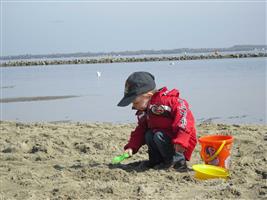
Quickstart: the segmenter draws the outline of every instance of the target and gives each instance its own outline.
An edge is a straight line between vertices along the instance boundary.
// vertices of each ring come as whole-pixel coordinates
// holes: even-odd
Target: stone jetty
[[[267,57],[267,53],[266,52],[263,52],[259,53],[246,53],[224,54],[216,54],[218,53],[212,54],[193,55],[173,56],[165,56],[143,57],[112,57],[90,58],[91,57],[75,59],[63,60],[57,59],[59,60],[29,60],[9,61],[5,62],[1,61],[0,66],[1,67],[24,66],[37,66],[56,65],[79,64],[85,64],[108,63],[121,63],[126,62],[124,63],[131,62],[145,62],[168,61],[177,61],[190,60],[213,59],[219,59],[242,58],[263,57]]]

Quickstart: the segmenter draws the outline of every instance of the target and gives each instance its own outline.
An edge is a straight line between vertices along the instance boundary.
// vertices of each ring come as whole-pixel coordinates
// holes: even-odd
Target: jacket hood
[[[160,96],[166,96],[179,97],[179,93],[180,94],[178,90],[176,89],[168,90],[167,87],[164,87],[158,90]]]

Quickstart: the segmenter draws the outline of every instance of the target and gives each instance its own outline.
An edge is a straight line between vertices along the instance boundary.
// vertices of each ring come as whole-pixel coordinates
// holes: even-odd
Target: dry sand
[[[106,123],[96,124],[66,123],[46,123],[26,124],[11,122],[0,122],[0,199],[131,199],[260,199],[267,199],[266,168],[267,126],[251,125],[200,124],[197,128],[199,137],[205,135],[218,133],[223,134],[230,134],[235,137],[234,146],[232,150],[231,178],[227,181],[219,179],[202,181],[194,179],[194,171],[181,173],[171,170],[145,170],[138,168],[138,161],[147,159],[147,150],[145,146],[132,158],[125,161],[121,166],[113,167],[110,163],[111,159],[122,152],[122,147],[127,141],[130,131],[134,128],[135,124],[115,125]],[[199,154],[200,146],[198,145],[192,159],[188,164],[192,167],[192,164],[201,163]]]

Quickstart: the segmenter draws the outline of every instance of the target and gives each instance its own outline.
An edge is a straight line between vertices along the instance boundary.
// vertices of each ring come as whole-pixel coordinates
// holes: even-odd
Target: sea
[[[117,104],[123,96],[125,81],[130,74],[137,71],[147,71],[154,75],[158,89],[166,86],[169,90],[174,89],[178,89],[180,93],[180,97],[187,100],[194,115],[197,123],[213,122],[217,123],[238,124],[266,124],[266,69],[267,67],[266,62],[267,58],[242,58],[238,59],[219,59],[174,61],[123,63],[95,64],[67,65],[34,66],[24,67],[4,67],[0,68],[1,74],[1,101],[0,105],[1,111],[0,119],[3,120],[23,122],[99,122],[122,123],[132,123],[136,122],[135,111],[130,106],[126,107],[118,107]],[[8,103],[2,100],[9,98],[47,97],[48,96],[74,96],[76,97],[49,100],[31,101],[17,101]]]

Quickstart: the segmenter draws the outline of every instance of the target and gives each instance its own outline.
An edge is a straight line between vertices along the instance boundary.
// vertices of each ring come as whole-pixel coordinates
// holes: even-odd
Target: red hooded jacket
[[[146,111],[137,111],[138,125],[131,135],[127,145],[125,145],[124,149],[131,148],[135,154],[141,146],[145,144],[145,132],[149,129],[153,130],[153,132],[161,131],[168,135],[171,139],[173,144],[179,144],[187,150],[184,153],[186,160],[190,160],[193,151],[197,143],[196,134],[195,121],[192,113],[186,100],[179,98],[179,91],[175,89],[168,91],[166,86],[155,93],[152,97],[149,103]]]

